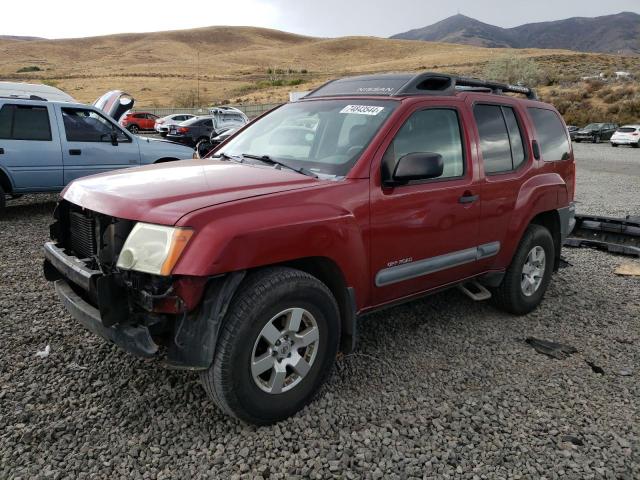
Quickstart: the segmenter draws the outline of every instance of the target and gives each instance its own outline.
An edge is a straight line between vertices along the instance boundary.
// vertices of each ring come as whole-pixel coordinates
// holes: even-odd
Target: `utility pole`
[[[197,98],[197,107],[199,108],[201,107],[200,100],[199,80],[199,49],[197,52]]]

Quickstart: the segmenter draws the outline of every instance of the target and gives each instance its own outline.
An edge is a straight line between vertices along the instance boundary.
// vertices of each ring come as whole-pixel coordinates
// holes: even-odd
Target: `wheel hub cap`
[[[546,255],[544,249],[540,246],[535,246],[529,253],[523,266],[521,281],[521,287],[522,291],[525,296],[532,296],[540,287],[544,276],[546,263]]]
[[[271,394],[277,394],[285,392],[295,387],[309,372],[316,359],[320,339],[318,327],[315,319],[310,312],[302,308],[290,308],[279,313],[270,319],[262,329],[254,344],[251,360],[251,373],[255,383],[262,390]]]

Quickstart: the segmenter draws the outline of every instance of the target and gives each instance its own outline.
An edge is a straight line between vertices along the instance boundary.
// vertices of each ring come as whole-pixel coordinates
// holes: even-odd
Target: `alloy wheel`
[[[279,313],[269,320],[262,329],[255,342],[252,353],[250,366],[253,379],[256,385],[262,390],[271,394],[279,394],[290,390],[300,383],[309,372],[315,361],[317,354],[320,340],[317,322],[310,312],[302,308],[290,308]]]
[[[523,294],[528,297],[532,296],[540,287],[544,276],[546,264],[546,254],[544,249],[540,245],[533,247],[527,256],[522,270],[521,287]]]

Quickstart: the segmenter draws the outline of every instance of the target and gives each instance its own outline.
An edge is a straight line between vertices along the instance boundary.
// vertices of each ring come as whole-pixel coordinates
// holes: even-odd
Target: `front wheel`
[[[4,210],[6,205],[6,194],[4,190],[0,184],[0,212],[1,214]]]
[[[541,302],[551,279],[555,257],[555,249],[553,239],[548,229],[540,225],[532,224],[527,228],[522,239],[500,286],[493,290],[493,301],[500,308],[516,315],[524,315],[535,309]]]
[[[274,267],[255,272],[244,281],[227,314],[218,341],[214,360],[210,368],[201,374],[201,380],[207,393],[223,411],[246,422],[261,425],[271,424],[291,416],[309,403],[330,372],[338,350],[340,335],[339,311],[335,299],[328,288],[316,278],[304,272],[288,268]]]
[[[611,143],[611,146],[615,148],[617,148],[619,145],[615,143]]]
[[[638,143],[632,144],[633,149],[634,148],[639,148],[640,146],[640,142],[636,142]]]

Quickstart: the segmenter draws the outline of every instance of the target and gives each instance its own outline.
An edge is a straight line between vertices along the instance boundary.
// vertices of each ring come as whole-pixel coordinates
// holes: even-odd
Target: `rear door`
[[[484,178],[481,189],[482,203],[482,221],[479,228],[479,242],[484,243],[492,243],[498,246],[499,251],[504,249],[520,188],[530,169],[526,168],[533,163],[527,142],[525,115],[515,102],[506,99],[485,101],[484,99],[475,102],[471,97],[469,104],[473,112],[479,148],[481,174]],[[483,269],[502,268],[506,265],[495,265],[496,260],[502,257],[496,256],[482,261]]]
[[[125,168],[139,165],[140,157],[138,144],[134,137],[124,131],[112,120],[95,109],[78,107],[59,107],[56,114],[60,117],[59,123],[64,130],[61,136],[64,171],[64,183],[66,184],[77,178],[116,169]]]
[[[13,180],[15,191],[37,191],[60,190],[63,186],[63,175],[61,145],[53,109],[51,104],[26,102],[24,104],[16,103],[4,103],[0,108],[0,167],[6,170]]]

